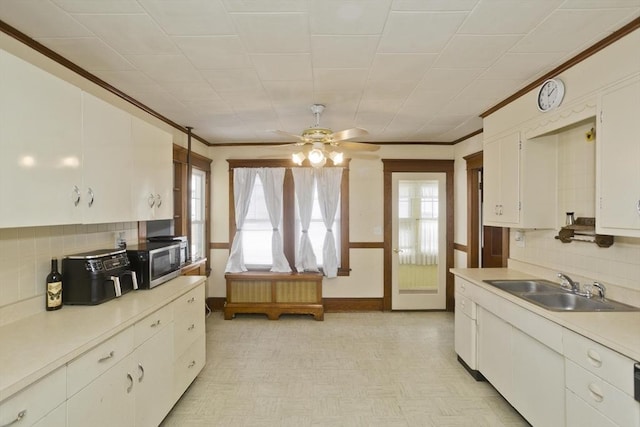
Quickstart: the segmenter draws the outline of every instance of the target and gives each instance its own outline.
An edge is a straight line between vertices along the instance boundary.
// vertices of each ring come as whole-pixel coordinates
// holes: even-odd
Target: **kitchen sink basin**
[[[484,282],[503,290],[512,293],[521,293],[544,292],[564,292],[564,290],[558,285],[546,280],[485,280]]]
[[[531,293],[519,295],[524,299],[547,309],[554,311],[639,311],[640,309],[620,303],[614,301],[588,298],[568,292],[561,292],[557,293]]]
[[[574,293],[561,287],[557,284],[546,280],[484,280],[484,282],[489,284],[548,310],[555,311],[565,311],[588,312],[603,311],[607,312],[616,311],[640,311],[640,308],[631,306],[611,300],[596,298],[588,298]]]

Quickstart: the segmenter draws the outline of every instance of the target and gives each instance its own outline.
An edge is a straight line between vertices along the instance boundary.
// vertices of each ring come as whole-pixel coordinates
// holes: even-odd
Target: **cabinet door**
[[[513,405],[533,426],[563,426],[565,419],[565,380],[564,357],[533,338],[514,328],[512,337],[513,341]]]
[[[90,223],[120,222],[134,220],[131,205],[131,181],[132,177],[131,140],[131,116],[126,112],[117,108],[110,104],[87,93],[83,93],[83,197],[82,201],[83,211],[83,223]]]
[[[493,223],[499,221],[500,189],[500,146],[499,142],[493,142],[484,146],[483,151],[483,217],[485,224],[489,222]]]
[[[566,418],[566,427],[620,427],[577,396],[571,390],[566,390],[566,409],[567,413]]]
[[[173,219],[173,165],[172,138],[170,134],[138,118],[132,117],[132,147],[133,155],[132,204],[135,215],[138,220],[164,219]]]
[[[598,166],[597,188],[599,200],[596,224],[599,233],[625,236],[640,237],[640,99],[640,79],[617,87],[604,93],[600,100],[599,128],[597,134],[597,156]]]
[[[476,325],[475,321],[465,313],[469,308],[466,306],[473,304],[473,302],[459,293],[455,293],[455,329],[454,340],[456,354],[473,370],[477,369],[476,356]]]
[[[0,154],[0,227],[15,227],[78,223],[81,217],[81,210],[73,204],[77,196],[75,188],[81,186],[81,93],[80,89],[0,49]]]
[[[134,360],[136,365],[135,388],[135,427],[142,427],[146,426],[153,427],[158,426],[173,405],[173,325],[168,325],[138,348],[135,352]]]
[[[484,145],[483,165],[483,212],[485,225],[508,226],[518,223],[520,208],[519,180],[520,164],[520,136],[518,132]]]
[[[135,391],[135,373],[132,355],[129,355],[73,396],[67,402],[67,427],[84,427],[90,424],[93,427],[133,426],[135,413],[134,405],[135,401],[134,395]]]
[[[513,361],[512,354],[512,326],[483,308],[478,307],[478,369],[497,390],[511,402],[511,396],[513,396],[513,390],[512,365]]]

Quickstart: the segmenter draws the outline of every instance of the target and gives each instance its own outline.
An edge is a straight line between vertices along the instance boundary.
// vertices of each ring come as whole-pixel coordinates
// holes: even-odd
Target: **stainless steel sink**
[[[521,293],[544,292],[566,292],[560,286],[552,282],[544,280],[485,280],[484,282],[493,286],[511,293]]]
[[[639,311],[640,309],[624,304],[609,300],[605,300],[588,298],[567,292],[559,293],[535,293],[521,294],[520,296],[524,299],[552,311]]]
[[[588,298],[574,293],[561,287],[553,282],[545,280],[484,280],[484,282],[537,305],[548,310],[555,311],[593,312],[600,311],[608,312],[615,311],[640,311],[640,308],[631,306],[611,300],[596,298]]]

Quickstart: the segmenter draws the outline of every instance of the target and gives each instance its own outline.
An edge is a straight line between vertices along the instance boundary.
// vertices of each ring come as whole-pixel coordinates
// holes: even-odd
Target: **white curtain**
[[[247,271],[244,261],[242,242],[242,228],[247,215],[255,180],[257,169],[251,168],[234,168],[234,181],[233,185],[234,197],[235,214],[236,232],[232,244],[228,261],[225,270],[228,273],[235,273]]]
[[[283,184],[285,172],[285,168],[259,168],[258,173],[263,185],[265,200],[270,221],[273,228],[272,235],[272,257],[273,261],[271,271],[274,272],[292,272],[283,250],[283,240],[279,226],[282,218],[283,200]]]
[[[299,215],[301,224],[301,235],[296,256],[295,267],[298,272],[311,271],[318,271],[317,262],[308,233],[311,220],[314,197],[314,177],[312,168],[291,168],[292,171]]]
[[[425,265],[438,265],[438,185],[436,181],[414,181],[412,182],[401,182],[398,189],[400,206],[398,222],[398,241],[400,250],[399,259],[400,264]]]
[[[315,169],[315,171],[320,209],[323,221],[327,229],[323,245],[323,269],[326,277],[332,278],[337,276],[338,261],[337,256],[335,239],[331,228],[334,221],[339,200],[342,175],[342,168],[335,167]]]

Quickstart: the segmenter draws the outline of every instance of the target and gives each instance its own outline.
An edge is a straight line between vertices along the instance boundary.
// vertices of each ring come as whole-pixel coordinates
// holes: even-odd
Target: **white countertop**
[[[107,339],[113,336],[167,304],[198,286],[206,279],[202,276],[181,276],[152,289],[132,291],[119,298],[94,306],[64,306],[59,311],[42,312],[0,328],[0,401],[1,401],[67,363]]]
[[[508,268],[454,268],[450,271],[455,275],[463,278],[493,293],[575,332],[591,339],[636,361],[640,361],[640,311],[636,312],[560,312],[547,310],[518,297],[483,282],[485,280],[541,279],[540,278]]]

